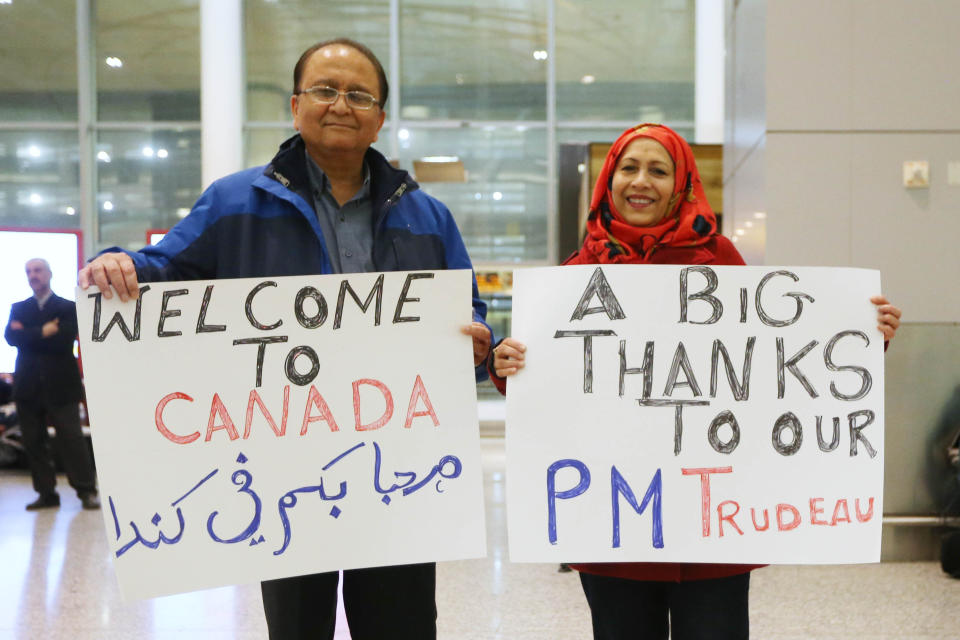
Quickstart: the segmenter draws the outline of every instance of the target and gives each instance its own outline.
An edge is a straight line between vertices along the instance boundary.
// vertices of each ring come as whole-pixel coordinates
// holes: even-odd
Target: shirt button
[[[353,254],[349,251],[345,251],[344,255],[348,258],[351,258]]]

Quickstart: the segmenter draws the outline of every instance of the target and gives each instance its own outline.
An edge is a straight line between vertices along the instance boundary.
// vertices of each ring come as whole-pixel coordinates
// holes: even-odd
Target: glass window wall
[[[694,122],[695,39],[695,0],[607,0],[600,5],[588,0],[569,0],[556,3],[557,91],[557,116],[560,121],[571,120],[679,123]]]
[[[423,189],[445,202],[454,213],[474,261],[483,264],[550,262],[558,257],[549,242],[556,170],[554,161],[560,143],[611,141],[628,126],[644,121],[667,122],[689,136],[694,127],[694,0],[612,0],[600,7],[585,0],[497,0],[482,3],[463,0],[398,0],[369,0],[348,4],[252,0],[246,5],[247,157],[251,164],[267,162],[288,132],[292,66],[304,48],[321,39],[339,36],[353,37],[371,47],[389,72],[392,91],[378,148],[416,174],[415,163],[438,157],[456,158],[463,175],[439,180],[418,178]],[[549,111],[548,89],[553,77],[556,101]],[[399,35],[391,48],[391,33]]]
[[[494,0],[487,2],[452,2],[448,0],[421,0],[400,3],[401,119],[425,120],[546,120],[547,47],[546,0]]]
[[[600,6],[581,0],[491,0],[358,0],[348,3],[325,0],[248,0],[244,5],[244,51],[237,57],[247,73],[245,155],[248,166],[267,162],[292,131],[289,105],[293,66],[303,49],[319,40],[347,35],[369,45],[387,69],[393,89],[387,107],[387,122],[375,147],[416,174],[416,164],[439,156],[455,157],[462,173],[453,179],[420,176],[423,189],[444,201],[456,217],[469,248],[478,264],[547,263],[558,258],[548,242],[555,209],[558,146],[570,142],[610,141],[626,127],[644,120],[664,121],[692,138],[694,114],[694,0],[612,0]],[[94,14],[80,18],[91,26],[91,51],[78,53],[76,0],[0,2],[0,224],[84,228],[92,249],[141,243],[146,227],[170,227],[200,192],[200,0],[158,0],[149,4],[104,0],[89,4]],[[97,107],[92,118],[79,121],[78,93],[90,92]],[[78,62],[95,70],[91,87],[78,87]]]
[[[629,123],[625,122],[621,126],[609,127],[594,126],[586,127],[573,127],[568,125],[558,128],[557,135],[558,143],[562,144],[581,143],[585,144],[606,142],[611,143],[617,139],[626,129],[640,123],[636,122]],[[689,141],[693,142],[694,130],[692,126],[673,126],[674,130]]]
[[[401,167],[411,169],[416,161],[423,162],[423,172],[434,161],[461,163],[465,172],[462,181],[427,181],[413,171],[423,190],[443,202],[452,212],[474,262],[518,262],[547,259],[546,216],[547,181],[545,127],[483,125],[442,129],[407,126],[399,131]]]
[[[267,164],[276,153],[279,146],[283,141],[296,133],[291,124],[290,128],[277,128],[249,129],[244,133],[245,161],[246,166],[258,166]]]
[[[255,122],[290,121],[290,99],[293,87],[293,69],[301,53],[314,43],[338,37],[350,37],[368,46],[376,55],[386,70],[390,68],[390,0],[354,0],[350,2],[306,0],[286,0],[281,3],[274,0],[248,0],[245,4],[245,60],[247,80],[247,120]]]
[[[58,228],[76,228],[80,226],[80,216],[77,136],[75,131],[4,131],[0,130],[0,226]]]
[[[152,0],[146,4],[124,0],[97,0],[95,29],[96,67],[98,116],[100,121],[113,122],[196,121],[200,119],[200,71],[199,0]]]
[[[200,147],[200,131],[153,130],[148,132],[136,131],[101,131],[97,140],[97,202],[99,229],[99,250],[115,245],[137,250],[145,244],[145,230],[150,229],[167,229],[187,215],[200,194],[201,184]]]
[[[42,2],[0,2],[0,112],[0,121],[74,121],[77,117],[77,44],[75,0],[46,0]]]

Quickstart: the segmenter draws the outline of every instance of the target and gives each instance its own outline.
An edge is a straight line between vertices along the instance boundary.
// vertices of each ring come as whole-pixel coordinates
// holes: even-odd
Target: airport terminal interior
[[[203,190],[219,177],[270,161],[280,143],[296,133],[290,115],[292,70],[301,52],[315,42],[342,36],[362,42],[382,61],[391,89],[383,127],[373,147],[449,208],[466,245],[495,338],[511,335],[515,270],[559,265],[582,241],[590,195],[610,144],[627,128],[646,122],[667,124],[690,142],[718,227],[751,266],[856,267],[880,271],[883,293],[904,311],[903,324],[883,357],[882,450],[879,561],[856,564],[773,563],[750,574],[750,633],[760,639],[960,638],[960,582],[942,568],[943,541],[960,530],[960,293],[949,281],[960,269],[960,110],[960,83],[950,82],[944,61],[960,60],[960,3],[941,0],[338,0],[44,0],[0,0],[0,314],[31,295],[23,270],[26,260],[42,256],[51,263],[53,292],[72,299],[78,267],[111,246],[133,251],[157,242],[188,214]],[[102,511],[85,510],[59,473],[60,508],[26,511],[35,496],[11,402],[0,407],[0,639],[250,639],[268,636],[257,582],[143,599],[121,596],[106,494]],[[476,386],[486,540],[485,556],[437,564],[438,637],[444,640],[570,640],[592,638],[590,612],[576,571],[563,571],[559,562],[513,562],[507,534],[508,434],[505,399],[487,380]],[[12,380],[16,348],[0,343],[0,378]],[[96,423],[81,406],[85,436],[96,454]],[[335,638],[351,638],[341,606]],[[960,542],[945,561],[960,575]],[[818,441],[808,429],[806,447]]]

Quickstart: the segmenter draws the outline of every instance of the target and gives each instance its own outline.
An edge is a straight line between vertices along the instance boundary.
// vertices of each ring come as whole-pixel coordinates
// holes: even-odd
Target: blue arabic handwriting
[[[116,551],[115,556],[118,558],[139,542],[148,548],[154,549],[158,547],[161,542],[165,544],[174,544],[180,541],[183,534],[185,523],[181,508],[177,507],[176,512],[179,524],[179,532],[173,537],[168,536],[158,529],[158,537],[156,541],[145,540],[135,522],[131,521],[130,526],[134,534],[133,538]],[[172,502],[170,506],[175,507],[180,502],[217,473],[219,469],[214,469],[183,495]],[[113,498],[111,495],[108,499],[115,529],[116,539],[120,539],[120,527]],[[159,513],[155,513],[150,521],[157,528],[162,519]]]
[[[322,469],[324,471],[328,470],[331,467],[349,454],[358,449],[366,445],[366,443],[362,442],[342,453],[337,456],[325,465]]]
[[[454,479],[461,475],[463,468],[461,460],[453,455],[445,455],[419,480],[417,471],[393,471],[396,481],[385,488],[380,477],[383,464],[383,453],[378,442],[374,441],[373,490],[382,496],[380,501],[389,506],[394,492],[401,491],[401,496],[407,496],[432,483],[437,493],[442,493],[441,484],[443,479]],[[231,474],[231,483],[237,487],[236,493],[244,494],[251,499],[253,514],[245,529],[232,537],[223,538],[214,531],[214,521],[220,513],[219,509],[213,510],[207,518],[206,531],[212,541],[222,544],[234,544],[248,540],[251,547],[264,542],[264,535],[256,535],[261,528],[262,501],[257,492],[253,490],[253,474],[242,467]],[[157,549],[161,544],[174,545],[182,539],[185,528],[185,518],[180,504],[216,475],[220,470],[215,468],[169,505],[175,509],[178,529],[172,535],[160,529],[162,518],[157,511],[150,521],[156,531],[156,538],[146,538],[135,521],[129,523],[133,536],[115,552],[117,559],[138,544],[149,549]],[[317,483],[289,489],[277,501],[277,510],[283,532],[283,541],[280,547],[272,552],[275,557],[281,555],[290,547],[292,531],[289,511],[308,495],[316,494],[322,503],[339,501],[347,497],[347,481],[340,481],[337,493],[327,493],[325,479],[322,475]],[[364,447],[367,443],[361,442],[335,456],[321,470],[326,472],[353,453]],[[120,522],[113,496],[107,496],[117,542],[121,537]],[[339,505],[334,504],[328,515],[336,519],[343,513]],[[248,463],[247,457],[241,452],[235,461],[240,464]]]
[[[119,540],[121,534],[120,527],[114,503],[112,496],[108,496],[108,501],[110,508],[114,524],[116,540]]]
[[[298,503],[297,494],[305,494],[317,492],[323,501],[334,501],[345,497],[347,493],[347,485],[345,481],[340,482],[339,494],[331,496],[325,493],[322,477],[319,485],[310,485],[291,490],[284,494],[278,501],[278,510],[284,534],[283,543],[279,549],[273,551],[273,555],[280,555],[288,548],[292,535],[287,510],[293,508]],[[322,467],[323,472],[329,469],[352,452],[357,450],[366,444],[362,442],[340,454]],[[339,517],[341,510],[335,505],[330,514],[335,518]]]
[[[442,478],[451,479],[459,477],[462,470],[462,463],[456,456],[450,455],[445,455],[432,469],[428,476],[415,485],[410,486],[403,488],[403,495],[405,496],[418,490],[431,481],[435,475],[439,474]],[[446,475],[443,470],[447,464],[453,464],[453,471]],[[441,479],[436,482],[435,490],[439,493],[444,493],[440,488]]]
[[[394,472],[394,476],[398,479],[402,478],[406,481],[400,484],[393,483],[389,489],[383,489],[380,480],[380,472],[382,456],[378,443],[374,442],[375,456],[374,487],[377,492],[384,495],[381,499],[385,504],[389,505],[392,499],[389,494],[402,488],[402,495],[406,496],[417,491],[427,484],[438,474],[443,478],[451,479],[460,476],[462,469],[462,463],[456,456],[446,455],[432,468],[428,475],[419,482],[416,482],[417,472]],[[447,464],[453,465],[453,470],[448,475],[442,471]],[[440,481],[438,480],[435,488],[438,493],[444,492],[440,489]]]
[[[220,469],[215,469],[211,472],[201,480],[192,488],[179,498],[174,501],[170,506],[175,506],[191,494],[198,488],[206,482],[216,474]]]
[[[207,522],[207,532],[213,540],[220,543],[231,544],[237,543],[247,539],[254,535],[259,528],[262,504],[259,496],[250,487],[252,483],[252,474],[243,469],[234,472],[231,477],[231,482],[240,487],[236,493],[245,493],[252,498],[254,506],[254,515],[246,529],[232,538],[222,539],[213,531],[213,521],[220,511],[215,510],[209,516]],[[248,459],[241,453],[236,460],[240,463],[245,463]]]
[[[375,451],[374,480],[374,487],[375,491],[383,495],[382,500],[385,504],[389,505],[391,501],[390,493],[407,487],[416,481],[416,472],[394,472],[394,476],[398,479],[405,478],[406,481],[402,484],[393,484],[387,489],[383,489],[380,482],[380,474],[382,459],[382,455],[379,443],[375,442],[373,444]]]
[[[182,537],[185,524],[181,509],[177,507],[176,511],[180,528],[179,532],[172,538],[166,536],[163,532],[158,530],[158,539],[153,541],[143,538],[138,528],[135,523],[131,521],[130,525],[133,530],[135,537],[116,552],[116,557],[119,557],[139,542],[148,548],[154,549],[158,547],[161,542],[168,544],[176,544]],[[155,514],[151,521],[156,527],[161,520],[160,514]]]

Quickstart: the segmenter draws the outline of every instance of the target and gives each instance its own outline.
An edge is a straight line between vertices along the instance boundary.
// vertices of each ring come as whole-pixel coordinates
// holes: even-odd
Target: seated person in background
[[[683,138],[665,125],[642,124],[625,131],[610,149],[595,186],[583,246],[563,263],[567,265],[588,264],[681,264],[744,265],[744,261],[732,243],[716,231],[716,218],[707,201],[691,148]],[[664,563],[596,563],[570,565],[579,571],[582,586],[590,607],[595,640],[662,639],[687,640],[700,639],[731,640],[749,637],[748,593],[751,565]],[[512,338],[504,338],[493,351],[490,361],[491,379],[501,392],[506,393],[506,379],[524,367],[526,346]],[[900,323],[901,311],[880,295],[870,299],[877,306],[879,329],[887,340],[892,339]]]
[[[0,376],[0,407],[9,403],[12,398],[12,384],[6,378],[4,374]],[[0,410],[0,434],[4,433],[6,427],[11,425],[16,424],[16,413],[4,413]]]

